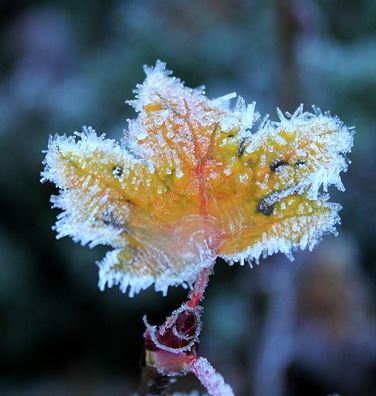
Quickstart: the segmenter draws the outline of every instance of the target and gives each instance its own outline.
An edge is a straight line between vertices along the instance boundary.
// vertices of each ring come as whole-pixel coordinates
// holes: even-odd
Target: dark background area
[[[275,106],[291,112],[303,101],[308,109],[313,104],[338,115],[348,126],[356,126],[355,147],[350,157],[353,163],[343,178],[347,191],[343,193],[332,192],[333,200],[344,204],[338,238],[329,237],[312,253],[297,253],[293,264],[280,255],[262,261],[260,266],[253,269],[218,262],[207,293],[201,351],[224,375],[240,396],[324,396],[330,394],[371,396],[376,394],[376,330],[375,313],[376,291],[376,207],[375,203],[376,183],[376,2],[372,0],[314,0],[108,1],[36,1],[1,0],[0,8],[0,395],[130,395],[138,388],[142,358],[142,315],[147,314],[151,323],[160,321],[185,298],[185,290],[177,288],[164,297],[149,289],[132,299],[115,289],[98,292],[95,261],[103,257],[106,248],[86,249],[67,239],[57,241],[51,228],[58,212],[50,209],[49,198],[55,191],[52,185],[38,183],[43,155],[50,133],[71,133],[86,124],[119,139],[128,119],[135,116],[124,101],[132,98],[132,89],[145,78],[141,67],[160,59],[191,87],[206,84],[208,97],[215,97],[236,91],[249,101],[256,100],[258,110],[276,119]],[[189,376],[177,382],[176,389],[201,389],[195,379]]]

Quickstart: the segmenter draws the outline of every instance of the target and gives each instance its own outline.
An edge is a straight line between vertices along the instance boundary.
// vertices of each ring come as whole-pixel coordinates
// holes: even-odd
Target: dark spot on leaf
[[[111,226],[116,229],[118,229],[126,231],[126,224],[115,216],[111,210],[107,209],[103,212],[101,219],[100,219],[104,225]]]
[[[289,164],[285,161],[280,159],[276,159],[271,163],[269,167],[272,172],[274,172],[278,169],[284,166],[288,165]]]
[[[302,160],[298,160],[297,162],[296,160],[295,166],[300,166],[306,164],[306,161]]]
[[[117,178],[120,178],[122,176],[123,172],[123,168],[119,166],[114,166],[112,170],[113,175]]]
[[[270,197],[266,197],[259,201],[259,202],[256,208],[257,212],[264,214],[266,216],[270,216],[273,212],[275,203],[273,202],[271,202]]]
[[[248,140],[245,136],[241,141],[237,152],[237,156],[240,157],[244,154],[246,148],[249,142],[249,138]]]

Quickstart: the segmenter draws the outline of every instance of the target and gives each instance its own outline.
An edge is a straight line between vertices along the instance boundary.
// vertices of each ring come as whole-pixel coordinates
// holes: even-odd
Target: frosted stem
[[[198,378],[201,383],[206,389],[210,396],[234,396],[234,393],[230,385],[226,384],[222,375],[217,372],[211,365],[206,358],[200,357],[193,362],[190,367],[190,371]]]
[[[209,277],[211,275],[214,264],[214,263],[209,267],[205,267],[200,273],[192,291],[189,297],[190,298],[187,304],[192,308],[197,307],[203,298],[204,297],[204,293],[208,283]]]

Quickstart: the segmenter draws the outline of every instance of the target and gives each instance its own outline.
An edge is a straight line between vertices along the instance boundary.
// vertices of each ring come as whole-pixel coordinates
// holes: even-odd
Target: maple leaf
[[[131,295],[154,284],[155,289],[165,294],[170,285],[192,286],[202,268],[211,266],[218,255],[230,262],[253,260],[279,251],[289,255],[295,249],[313,248],[324,234],[335,232],[340,205],[328,201],[327,189],[331,184],[343,191],[340,174],[347,169],[346,155],[352,147],[353,133],[337,118],[315,109],[313,113],[305,112],[302,105],[291,116],[278,110],[279,122],[261,120],[254,103],[247,105],[239,96],[232,108],[230,102],[237,94],[231,94],[212,100],[205,97],[203,89],[190,89],[166,70],[164,63],[158,61],[154,68],[145,67],[146,80],[135,89],[136,99],[129,102],[138,114],[136,119],[128,120],[129,125],[120,144],[97,133],[89,127],[71,137],[57,136],[50,138],[41,179],[52,181],[60,190],[60,195],[51,197],[54,206],[62,210],[55,227],[59,237],[70,236],[76,241],[91,246],[105,244],[114,247],[99,264],[99,288],[116,285]]]

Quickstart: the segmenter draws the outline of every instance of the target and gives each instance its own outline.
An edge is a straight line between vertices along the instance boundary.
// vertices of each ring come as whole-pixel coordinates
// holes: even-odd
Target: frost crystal
[[[215,370],[211,365],[206,358],[200,357],[191,365],[191,371],[195,374],[202,384],[208,391],[210,395],[217,396],[235,396],[230,386],[226,384],[221,374],[215,371]]]
[[[55,136],[49,142],[42,179],[54,182],[61,192],[52,198],[53,206],[62,209],[55,227],[58,237],[71,236],[73,240],[92,247],[102,243],[113,248],[99,264],[99,287],[119,285],[121,290],[133,295],[153,284],[156,290],[166,293],[169,286],[176,285],[191,286],[202,269],[211,266],[216,257],[221,256],[230,262],[252,260],[278,252],[288,255],[295,249],[313,248],[324,234],[335,232],[340,205],[328,202],[327,189],[331,185],[344,190],[339,174],[347,169],[346,155],[352,147],[353,133],[337,118],[314,108],[312,112],[305,112],[301,105],[292,116],[278,110],[279,122],[272,122],[255,112],[255,102],[249,105],[239,96],[231,107],[235,92],[210,101],[204,94],[203,89],[190,89],[166,70],[164,63],[158,61],[154,68],[145,68],[146,80],[135,89],[136,99],[129,102],[138,114],[136,119],[130,120],[122,142],[118,143],[87,128],[71,137]]]

